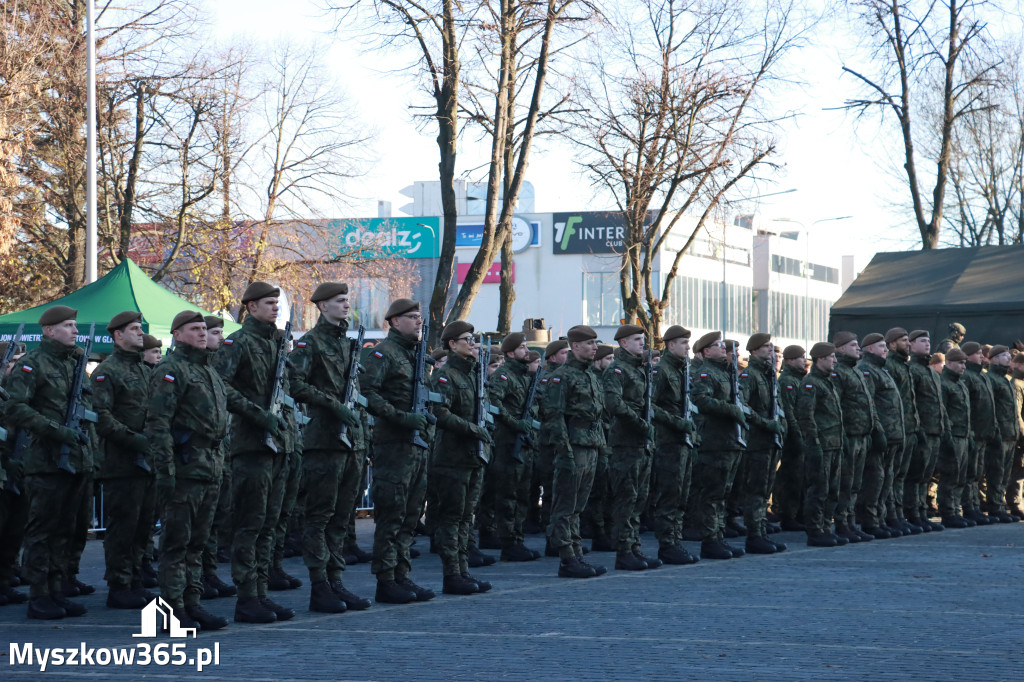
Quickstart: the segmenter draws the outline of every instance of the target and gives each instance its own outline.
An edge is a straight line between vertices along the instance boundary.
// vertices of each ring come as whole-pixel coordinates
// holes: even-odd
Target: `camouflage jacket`
[[[477,455],[481,441],[472,434],[471,427],[476,423],[477,391],[476,381],[477,361],[472,358],[466,358],[451,351],[444,366],[431,377],[433,390],[441,396],[443,402],[432,405],[432,411],[437,419],[437,442],[432,460],[433,465],[463,468],[476,468],[484,464]]]
[[[992,386],[982,373],[982,367],[979,363],[967,362],[963,379],[966,383],[970,395],[972,436],[978,444],[1001,440],[998,424],[995,414],[995,406]]]
[[[823,450],[836,449],[843,447],[843,418],[838,390],[835,386],[833,373],[825,372],[812,365],[810,372],[804,377],[802,386],[796,390],[796,409],[804,444],[805,452],[818,447]]]
[[[948,422],[942,397],[940,375],[929,367],[930,355],[913,355],[910,360],[908,366],[913,380],[917,411],[919,417],[920,431],[926,434],[934,436],[940,436],[948,430]]]
[[[556,453],[571,452],[573,446],[601,448],[606,442],[602,419],[604,404],[600,380],[590,361],[582,361],[570,352],[567,362],[559,367],[548,377],[542,409],[544,424],[550,428],[550,437]]]
[[[24,453],[23,471],[25,475],[57,473],[58,454],[63,445],[53,437],[57,427],[64,424],[78,359],[85,352],[78,346],[67,347],[45,336],[36,348],[30,350],[14,364],[6,384],[10,397],[5,406],[9,438],[13,437],[16,430],[23,430],[29,440]],[[89,444],[69,447],[69,463],[79,473],[90,471],[94,465],[94,452],[91,438]],[[91,410],[91,397],[88,392],[83,392],[82,405]]]
[[[962,377],[948,368],[944,368],[941,374],[941,386],[943,402],[949,422],[951,435],[955,437],[969,438],[970,434],[970,398],[966,383]]]
[[[907,436],[917,433],[920,425],[916,404],[913,382],[908,364],[909,356],[898,352],[890,350],[885,362],[885,369],[893,380],[899,392],[902,401],[904,430]]]
[[[542,375],[535,400],[538,408],[537,413],[537,418],[542,424],[537,437],[537,444],[545,446],[549,448],[554,445],[556,436],[550,419],[545,410],[545,397],[552,376],[562,365],[546,361],[541,370]]]
[[[519,433],[511,425],[522,417],[532,377],[529,373],[527,363],[513,359],[505,362],[492,376],[489,383],[489,397],[491,404],[499,410],[499,414],[495,417],[495,443],[512,445]],[[531,413],[536,413],[537,395],[531,408]]]
[[[93,386],[93,405],[98,418],[96,430],[100,437],[101,455],[99,465],[99,477],[103,479],[123,477],[151,476],[136,463],[139,455],[143,455],[144,461],[152,470],[153,462],[151,452],[137,452],[133,446],[133,437],[144,432],[146,423],[152,370],[142,363],[142,352],[125,350],[115,345],[113,352],[93,370],[91,378]]]
[[[796,410],[796,400],[797,390],[803,386],[803,382],[806,372],[800,372],[789,365],[784,364],[779,376],[778,385],[779,397],[786,416],[787,430],[784,446],[784,452],[801,452],[803,448],[803,438],[801,432]]]
[[[644,418],[647,383],[644,357],[632,354],[620,347],[615,349],[613,362],[605,369],[601,377],[606,416],[609,420],[608,444],[614,447],[629,446],[643,448],[646,441],[648,425]]]
[[[1018,433],[1020,434],[1018,442],[1024,445],[1024,372],[1013,371],[1012,375],[1013,377],[1012,382],[1014,389],[1017,403],[1018,415]]]
[[[339,325],[334,325],[322,317],[317,324],[297,341],[289,359],[290,395],[298,402],[306,404],[311,421],[302,427],[303,449],[318,449],[335,450],[346,448],[339,439],[341,423],[331,410],[331,405],[343,402],[347,385],[346,376],[350,361],[352,341],[347,336],[348,322],[343,319]],[[361,426],[347,429],[354,450],[363,447],[364,432]]]
[[[834,382],[839,392],[845,432],[850,437],[861,437],[870,435],[874,429],[880,426],[865,373],[857,367],[857,358],[841,353],[836,353],[837,359]]]
[[[737,423],[729,413],[731,403],[732,384],[727,359],[705,359],[696,370],[692,385],[693,401],[699,409],[700,417],[702,450],[707,451],[744,449],[737,439]]]
[[[880,425],[886,436],[886,440],[891,443],[901,443],[905,441],[903,402],[899,389],[889,373],[886,360],[873,354],[865,353],[857,366],[866,381]]]
[[[751,355],[747,368],[740,371],[739,379],[744,401],[752,411],[747,417],[750,428],[748,436],[748,450],[764,450],[774,447],[774,436],[766,427],[771,420],[771,404],[778,397],[771,394],[770,373],[775,371],[774,365],[770,362]],[[784,414],[786,409],[780,405]],[[785,417],[781,423],[786,424]]]
[[[665,353],[656,368],[654,380],[653,395],[657,445],[661,447],[683,444],[684,432],[681,422],[684,418],[684,372],[689,371],[689,362],[670,353]],[[695,445],[699,445],[699,434],[694,432],[691,438]],[[691,413],[690,420],[695,421],[696,414]],[[690,398],[692,406],[692,394]]]
[[[414,395],[412,383],[415,355],[419,341],[416,336],[402,334],[391,328],[386,338],[367,354],[363,373],[360,378],[361,391],[368,403],[367,411],[376,418],[373,433],[373,443],[407,443],[411,441],[412,431],[399,425],[394,419],[412,410]],[[422,434],[425,441],[429,443],[433,437],[432,433]]]
[[[1001,440],[1006,441],[1016,441],[1020,435],[1018,424],[1019,406],[1016,399],[1015,392],[1009,373],[1009,368],[991,364],[985,377],[991,385],[994,402],[994,410]]]

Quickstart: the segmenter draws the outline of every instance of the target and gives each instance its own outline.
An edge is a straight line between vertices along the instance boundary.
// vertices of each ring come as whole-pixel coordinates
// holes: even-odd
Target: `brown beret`
[[[597,339],[597,334],[591,327],[584,325],[578,325],[569,329],[567,333],[568,340],[570,343],[577,342],[582,342],[590,340]]]
[[[454,339],[467,332],[474,333],[474,326],[463,320],[456,320],[445,326],[442,332],[440,339],[443,343],[449,340]]]
[[[619,327],[613,338],[617,341],[628,336],[644,333],[644,329],[638,325],[627,324]]]
[[[162,340],[152,335],[148,334],[144,334],[143,339],[143,350],[149,350],[162,347]]]
[[[133,323],[142,321],[142,313],[137,311],[124,311],[114,316],[107,325],[107,331],[112,334],[115,330],[122,329]]]
[[[599,360],[605,357],[614,353],[615,348],[611,345],[603,344],[598,347],[596,355],[594,360]]]
[[[726,339],[725,342],[726,350],[730,352],[736,352],[739,346],[738,341],[731,339]]]
[[[389,321],[393,318],[411,312],[420,310],[420,302],[405,298],[401,298],[394,301],[390,306],[385,315],[385,320]]]
[[[224,322],[223,318],[216,316],[208,315],[210,316],[204,316],[204,320],[206,324],[208,330],[216,328],[224,328]]]
[[[436,349],[431,352],[431,358],[436,361],[440,360],[447,357],[449,351],[442,349]]]
[[[506,336],[502,342],[500,348],[500,353],[507,353],[515,351],[517,348],[525,342],[525,334],[519,332],[515,332]]]
[[[885,337],[879,333],[870,333],[865,336],[862,341],[862,346],[869,346],[874,344],[880,341],[884,341]]]
[[[792,360],[804,357],[805,355],[805,350],[800,345],[791,345],[784,348],[783,355],[784,360]]]
[[[820,342],[811,347],[810,353],[810,357],[815,360],[827,357],[835,352],[835,347],[833,344],[825,342]]]
[[[835,334],[833,338],[833,345],[838,348],[858,339],[857,335],[848,331],[840,331]]]
[[[196,322],[202,322],[205,324],[204,316],[200,312],[192,310],[184,310],[186,311],[179,312],[173,319],[171,326],[171,332],[175,331],[184,325]]]
[[[1011,364],[1024,364],[1024,352],[1019,352],[1011,358]]]
[[[957,348],[951,348],[946,354],[945,358],[946,362],[966,361],[967,356],[961,349]]]
[[[269,297],[280,297],[280,289],[272,285],[265,282],[257,281],[249,285],[246,289],[241,300],[243,304]]]
[[[1009,352],[1009,347],[1004,345],[996,345],[987,351],[987,358],[992,358],[1000,354]]]
[[[662,338],[665,343],[680,338],[690,339],[691,335],[691,331],[684,328],[684,327],[677,325],[673,325],[666,330],[662,337]]]
[[[333,282],[324,282],[319,285],[312,294],[310,301],[315,303],[329,299],[336,296],[349,293],[349,288],[347,283]]]
[[[894,327],[885,333],[885,340],[888,345],[896,341],[902,337],[908,335],[908,333],[904,328],[898,327]]]
[[[61,305],[57,305],[49,307],[43,312],[37,323],[42,326],[55,325],[71,319],[76,319],[78,311],[67,306]]]
[[[771,338],[770,334],[764,333],[755,333],[749,337],[746,347],[746,351],[753,351],[770,342]]]
[[[546,359],[551,357],[560,351],[568,347],[568,341],[564,339],[559,339],[550,343],[545,347],[544,356]]]
[[[982,349],[982,345],[977,342],[973,341],[969,341],[961,345],[961,350],[968,356],[974,355]]]
[[[701,352],[710,345],[722,339],[721,332],[714,331],[706,334],[699,338],[693,347],[695,352]]]
[[[495,344],[490,344],[491,361],[492,363],[498,361],[503,361],[504,359],[501,353],[501,349],[499,345]]]
[[[912,341],[922,337],[930,337],[929,332],[925,330],[913,330],[909,335],[909,339]]]
[[[539,352],[534,350],[530,350],[527,357],[527,363],[531,363],[538,360],[542,357]]]

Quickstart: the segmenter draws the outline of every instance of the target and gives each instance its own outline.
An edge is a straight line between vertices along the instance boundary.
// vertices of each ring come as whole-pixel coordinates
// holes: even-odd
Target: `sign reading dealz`
[[[552,247],[554,255],[573,254],[601,254],[622,253],[626,248],[626,225],[625,216],[620,212],[578,212],[574,213],[553,213],[553,231]],[[650,224],[652,218],[649,214],[645,224]]]

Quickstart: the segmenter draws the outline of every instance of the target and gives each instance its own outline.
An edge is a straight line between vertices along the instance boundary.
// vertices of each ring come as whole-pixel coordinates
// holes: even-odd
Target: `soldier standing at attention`
[[[801,387],[803,378],[806,374],[806,352],[801,346],[794,345],[785,347],[782,353],[782,366],[778,381],[779,399],[786,416],[787,428],[778,471],[773,489],[773,499],[776,512],[779,517],[782,530],[791,531],[805,531],[805,526],[801,522],[805,487],[803,481],[803,441],[796,415],[795,403],[797,389]]]
[[[598,348],[597,335],[589,326],[579,325],[568,329],[569,356],[565,363],[550,375],[545,391],[542,412],[553,452],[554,479],[552,486],[551,520],[548,532],[550,547],[559,553],[560,561],[558,577],[587,578],[604,574],[607,569],[584,562],[580,531],[580,516],[591,491],[599,449],[606,443],[602,417],[604,406],[599,376],[591,369]]]
[[[550,521],[553,471],[553,445],[550,427],[546,427],[544,417],[539,417],[542,424],[537,436],[536,449],[529,501],[528,519],[524,528],[525,532],[546,533]],[[566,362],[569,352],[568,342],[564,339],[558,339],[545,346],[544,357],[543,374],[536,399],[539,407],[543,407],[545,394],[551,374],[560,366]]]
[[[5,405],[8,430],[12,433],[17,429],[27,432],[30,441],[24,454],[24,479],[21,493],[27,497],[28,513],[24,540],[23,577],[30,586],[27,617],[46,620],[85,615],[88,609],[64,596],[72,577],[67,574],[75,519],[85,496],[90,494],[91,475],[84,474],[92,467],[93,451],[88,431],[64,426],[77,363],[83,352],[75,343],[78,331],[76,322],[77,310],[57,304],[46,309],[38,319],[43,332],[40,345],[26,353],[15,364],[6,383],[10,398]],[[67,446],[70,465],[77,473],[58,468],[58,451]]]
[[[413,365],[423,323],[419,302],[408,299],[397,299],[384,315],[390,327],[387,337],[368,354],[360,381],[361,390],[368,403],[368,411],[375,419],[373,434],[373,489],[375,532],[371,570],[377,577],[376,602],[403,604],[429,600],[435,596],[433,591],[416,585],[408,576],[411,571],[410,550],[417,525],[422,514],[426,490],[426,467],[432,435],[429,431],[433,417],[411,411],[414,397]],[[419,432],[420,439],[413,441],[414,432]]]
[[[731,400],[732,387],[727,358],[726,344],[720,332],[710,332],[699,339],[693,348],[703,361],[696,371],[692,388],[694,402],[698,408],[701,422],[701,446],[693,471],[693,485],[697,490],[701,541],[701,558],[722,560],[741,557],[745,551],[727,544],[724,539],[726,504],[744,450],[747,422],[742,408]]]
[[[8,440],[0,445],[0,606],[25,603],[28,599],[25,594],[16,590],[12,584],[14,577],[15,565],[20,554],[25,530],[27,510],[27,501],[24,494],[23,467],[21,462],[12,460],[10,456],[15,438],[11,436],[14,432],[3,410],[5,399],[0,395],[0,424],[8,429]],[[14,364],[24,353],[23,346],[19,343],[9,363],[0,369],[0,384],[6,386],[10,371]],[[9,342],[0,342],[0,355],[5,354],[8,344],[17,341],[13,339]]]
[[[966,331],[965,327],[960,323],[955,322],[948,325],[949,335],[938,344],[937,351],[939,353],[946,354],[950,350],[954,348],[959,348],[965,337]]]
[[[1024,352],[1019,352],[1011,358],[1011,373],[1017,407],[1018,431],[1019,435],[1006,490],[1006,502],[1009,512],[1020,520],[1024,520],[1024,512],[1021,508],[1021,484],[1024,479]],[[0,565],[0,572],[4,567]]]
[[[106,604],[111,609],[141,609],[154,598],[141,585],[141,563],[152,533],[155,519],[155,506],[153,464],[149,441],[144,434],[149,400],[151,370],[142,363],[143,334],[141,312],[127,311],[114,316],[107,326],[108,333],[113,337],[113,351],[92,373],[94,407],[98,418],[96,429],[101,439],[103,457],[99,475],[104,487],[104,503],[107,521],[104,542],[106,577],[109,590]]]
[[[613,336],[618,345],[614,352],[614,360],[602,374],[605,411],[610,421],[608,443],[611,447],[608,469],[610,492],[612,528],[611,537],[616,547],[616,570],[642,570],[662,566],[661,559],[645,557],[641,552],[640,517],[647,507],[655,431],[654,425],[647,420],[644,414],[648,383],[654,379],[647,376],[644,358],[644,328],[634,325],[622,325]]]
[[[290,358],[290,391],[295,400],[307,405],[311,422],[302,429],[302,475],[306,492],[303,537],[303,560],[308,569],[311,586],[309,609],[314,612],[341,613],[349,609],[363,610],[371,606],[370,600],[356,596],[344,587],[342,577],[346,566],[343,555],[350,522],[362,482],[362,463],[356,453],[363,438],[362,424],[357,412],[345,404],[352,345],[347,336],[350,302],[348,284],[339,282],[326,282],[319,285],[309,299],[321,313],[316,325],[299,339]],[[342,440],[342,426],[347,430]]]
[[[969,392],[971,411],[971,430],[972,438],[968,453],[967,471],[962,504],[964,518],[972,525],[986,525],[997,522],[981,512],[980,483],[984,476],[985,453],[990,445],[1001,441],[992,387],[982,372],[984,356],[983,347],[979,343],[972,341],[963,344],[962,349],[966,356],[966,371],[963,376]]]
[[[889,330],[885,338],[888,348],[885,369],[893,379],[900,393],[903,408],[905,440],[903,452],[897,454],[893,466],[893,481],[891,497],[887,505],[887,513],[891,515],[886,519],[886,523],[896,537],[924,532],[922,527],[912,524],[904,518],[905,486],[912,457],[917,445],[917,435],[920,429],[920,419],[917,411],[913,380],[909,369],[910,345],[909,334],[905,329],[897,327]]]
[[[988,351],[989,367],[988,371],[984,376],[991,385],[1000,438],[990,442],[985,453],[986,498],[988,515],[1004,523],[1016,522],[1018,519],[1007,511],[1005,501],[1007,488],[1014,450],[1019,436],[1018,423],[1020,411],[1009,375],[1011,355],[1006,345],[995,345]]]
[[[944,435],[940,447],[937,468],[939,476],[937,491],[937,503],[940,516],[945,527],[957,529],[966,528],[970,526],[961,514],[961,504],[966,476],[970,428],[970,401],[968,389],[962,378],[966,368],[966,354],[959,348],[953,348],[946,355],[946,364],[942,373],[942,395],[950,426],[950,432]]]
[[[832,344],[822,342],[814,345],[810,352],[812,367],[797,392],[796,409],[804,444],[804,457],[806,489],[804,511],[808,546],[831,547],[848,544],[849,539],[832,534],[831,528],[837,504],[842,461],[843,433],[843,420],[838,391],[833,382],[833,370],[836,362],[835,348]]]
[[[609,463],[612,448],[608,442],[610,418],[606,411],[602,418],[607,443],[599,450],[593,485],[588,500],[581,514],[581,537],[592,538],[591,551],[600,552],[616,552],[617,544],[610,536],[613,520],[611,516],[611,487],[609,479]],[[615,347],[602,343],[598,348],[593,365],[593,370],[600,378],[614,360]],[[557,552],[553,552],[551,556],[557,556]]]
[[[917,443],[908,473],[904,498],[904,513],[911,524],[922,528],[924,532],[939,531],[943,529],[941,524],[931,522],[928,518],[928,507],[927,492],[935,467],[940,445],[943,439],[948,437],[949,426],[942,397],[941,377],[929,368],[930,354],[930,339],[926,330],[915,330],[909,336],[912,356],[908,365],[914,385],[915,402],[920,424],[917,436]]]
[[[142,356],[144,364],[152,369],[159,363],[163,356],[162,345],[162,341],[154,336],[147,334],[143,334],[143,347]]]
[[[232,579],[239,591],[234,617],[236,622],[265,623],[294,618],[294,611],[270,601],[267,592],[280,505],[286,480],[286,443],[284,433],[289,426],[284,418],[269,411],[278,358],[277,320],[280,290],[264,282],[253,282],[244,293],[241,301],[247,312],[242,329],[231,334],[214,357],[214,366],[227,384],[239,392],[252,405],[231,424],[230,447],[234,533],[232,548]]]
[[[744,494],[743,505],[747,535],[745,546],[747,552],[753,554],[771,554],[785,550],[787,545],[769,540],[767,528],[767,505],[782,451],[775,444],[775,437],[784,438],[786,433],[785,416],[781,419],[772,416],[772,403],[779,398],[772,391],[775,370],[774,349],[770,334],[756,333],[749,338],[746,349],[749,353],[749,364],[740,374],[739,378],[745,402],[752,411],[747,418],[750,425],[745,461],[740,469],[744,477],[741,488]]]

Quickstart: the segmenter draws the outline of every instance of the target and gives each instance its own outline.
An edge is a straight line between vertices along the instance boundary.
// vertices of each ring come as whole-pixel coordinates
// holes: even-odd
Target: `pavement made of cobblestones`
[[[0,639],[19,646],[93,648],[185,643],[188,657],[197,648],[219,646],[219,664],[198,673],[190,666],[48,666],[46,674],[57,679],[101,679],[116,678],[268,680],[630,679],[801,680],[1019,680],[1024,678],[1024,523],[940,532],[831,549],[807,548],[800,533],[783,533],[772,537],[790,543],[786,553],[632,573],[614,571],[614,554],[590,554],[589,561],[608,565],[608,575],[583,581],[556,578],[557,558],[525,563],[500,563],[473,572],[495,584],[491,593],[468,596],[442,595],[440,562],[420,537],[412,578],[439,593],[431,602],[400,606],[375,604],[368,611],[326,615],[308,612],[308,581],[300,558],[286,559],[286,570],[304,580],[303,588],[270,595],[298,612],[294,619],[269,625],[230,624],[227,629],[184,640],[132,638],[141,630],[138,614],[105,609],[101,541],[88,542],[81,578],[98,586],[98,593],[78,599],[90,609],[84,617],[52,622],[27,620],[24,606],[0,606]],[[0,650],[0,681],[39,675],[39,666],[12,662],[10,645]],[[366,564],[348,568],[344,582],[353,592],[372,598],[375,582]],[[231,618],[234,599],[203,602],[209,611]],[[372,520],[361,520],[358,529],[362,547],[371,547]],[[543,537],[530,536],[527,545],[543,550]],[[645,552],[656,552],[654,537],[645,535]],[[228,566],[222,565],[220,575],[228,579]]]

